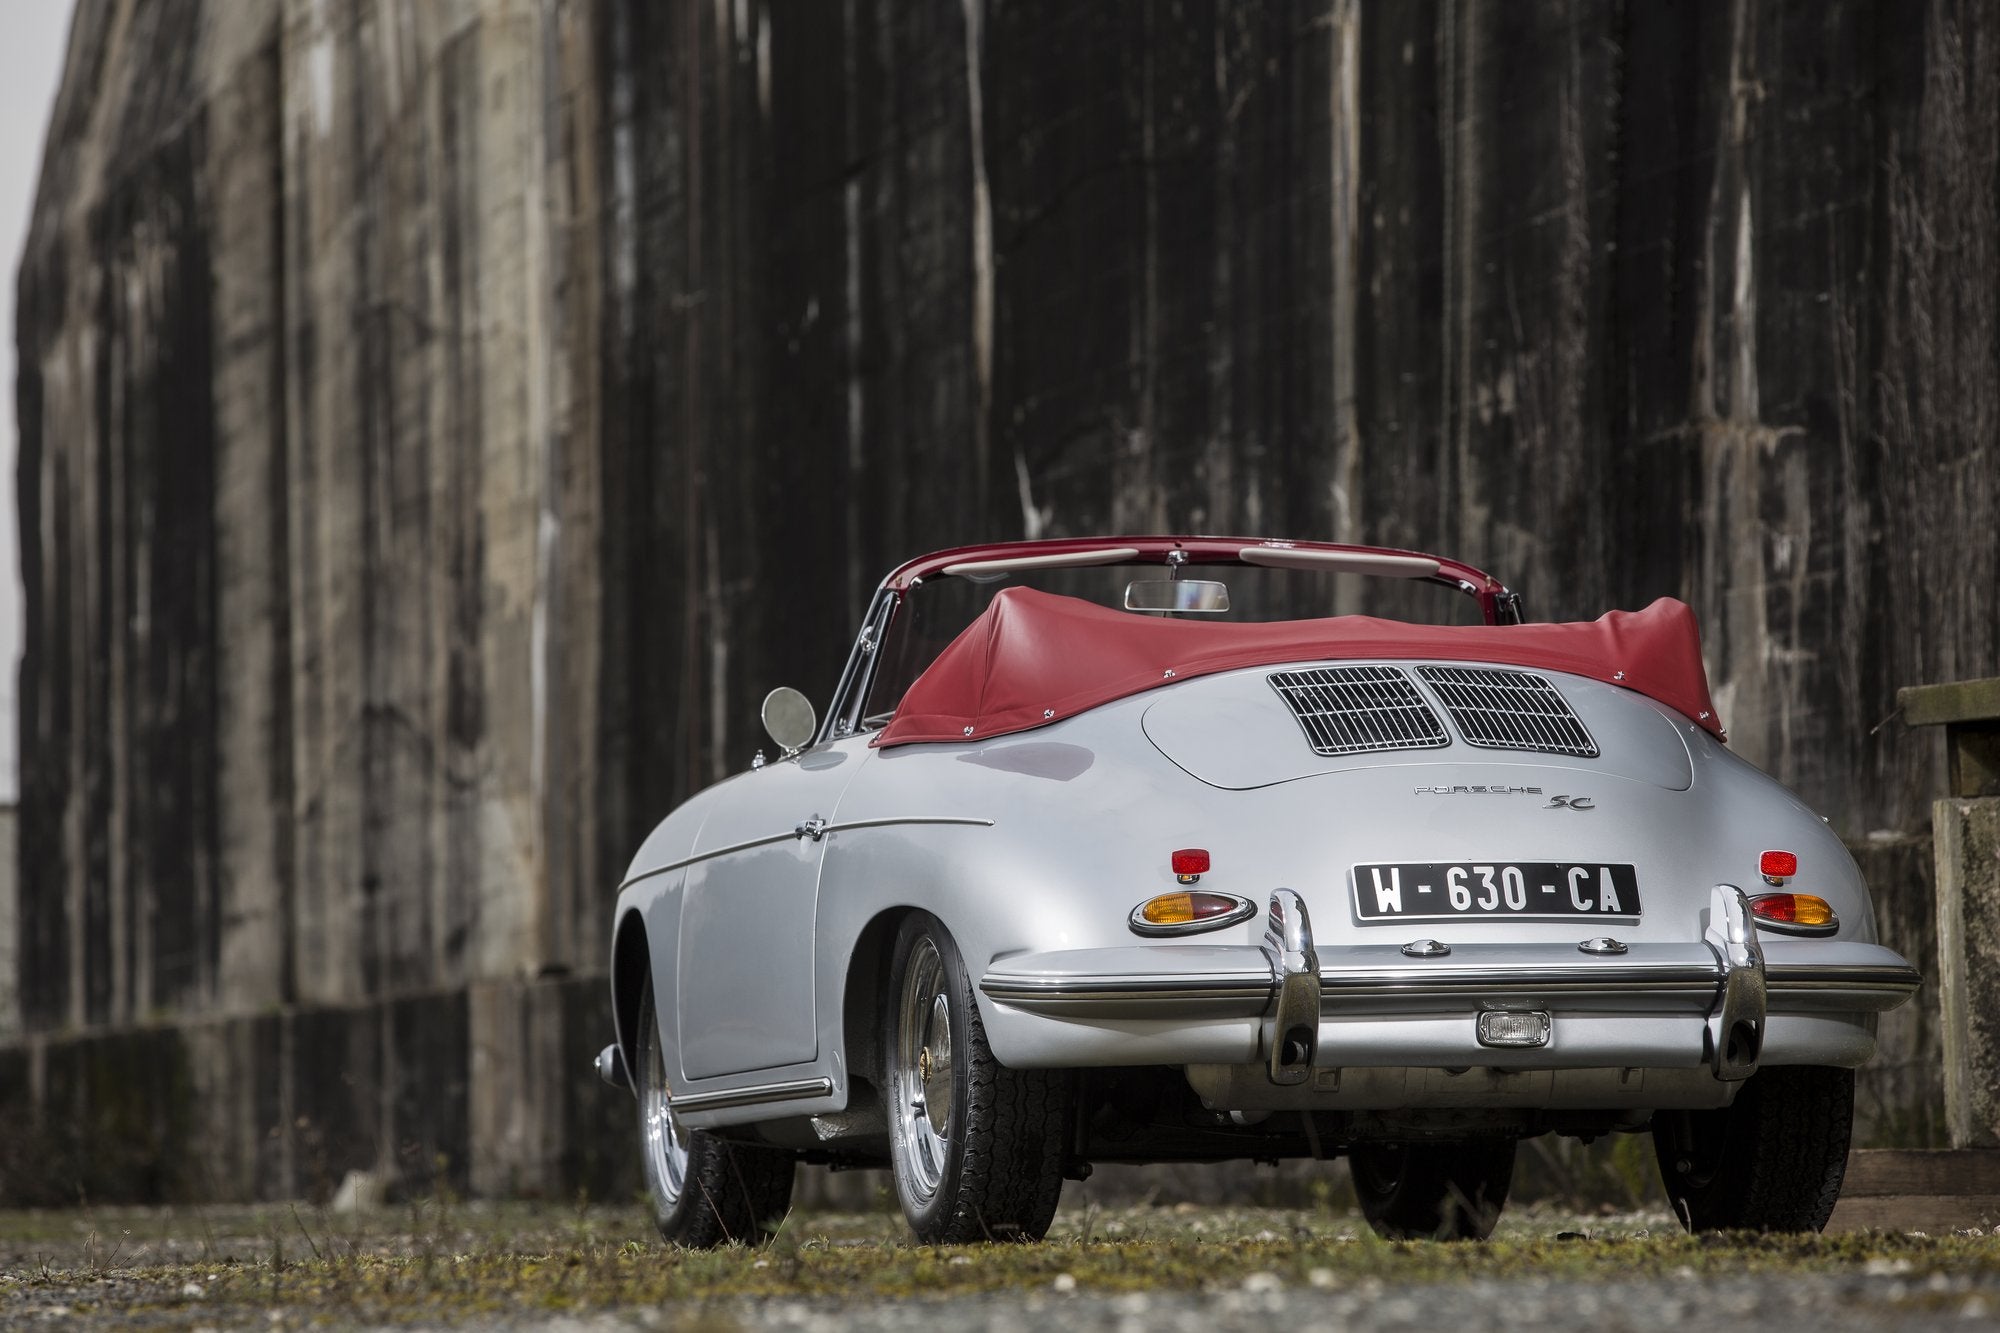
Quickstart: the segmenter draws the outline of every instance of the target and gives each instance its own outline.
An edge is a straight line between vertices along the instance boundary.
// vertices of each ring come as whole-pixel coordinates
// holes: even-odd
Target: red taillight
[[[1209,872],[1211,862],[1209,852],[1204,849],[1184,849],[1174,851],[1171,856],[1172,872],[1177,876],[1194,876]]]
[[[1788,851],[1766,850],[1761,855],[1759,865],[1760,872],[1763,877],[1773,880],[1782,880],[1797,875],[1798,861],[1796,854]]]
[[[1773,894],[1760,897],[1753,905],[1753,914],[1761,919],[1789,925],[1796,921],[1797,911],[1796,896],[1791,894]]]
[[[1814,895],[1783,893],[1767,893],[1751,899],[1749,905],[1753,917],[1760,921],[1782,926],[1796,927],[1808,933],[1827,933],[1838,928],[1838,919],[1832,908],[1824,899]]]

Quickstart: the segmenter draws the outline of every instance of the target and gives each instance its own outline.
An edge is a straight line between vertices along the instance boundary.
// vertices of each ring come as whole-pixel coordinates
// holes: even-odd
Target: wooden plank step
[[[1978,1195],[1889,1195],[1850,1197],[1842,1195],[1825,1229],[1828,1234],[1863,1231],[1920,1232],[1933,1237],[1973,1228],[1990,1232],[2000,1227],[2000,1194]]]
[[[2000,1196],[2000,1149],[1927,1150],[1851,1150],[1842,1191],[1843,1199],[1875,1197],[1926,1196],[1953,1197]]]
[[[1898,1232],[1918,1231],[1935,1236],[1972,1228],[1990,1230],[2000,1226],[2000,1150],[1875,1150],[1851,1150],[1840,1200],[1826,1228],[1829,1233],[1875,1230]]]

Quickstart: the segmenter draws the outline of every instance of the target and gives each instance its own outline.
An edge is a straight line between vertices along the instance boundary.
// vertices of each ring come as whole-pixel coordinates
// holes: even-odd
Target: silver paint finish
[[[1186,1070],[1188,1081],[1209,1108],[1221,1110],[1383,1110],[1463,1107],[1573,1109],[1713,1109],[1730,1104],[1739,1085],[1715,1079],[1707,1069],[1611,1067],[1597,1068],[1508,1070],[1479,1065],[1455,1070],[1432,1067],[1320,1067],[1307,1084],[1291,1087],[1271,1086],[1256,1065],[1195,1065]]]
[[[1260,669],[1169,684],[1021,736],[871,751],[866,734],[834,740],[702,792],[663,822],[634,859],[616,913],[643,921],[662,1013],[662,1051],[689,1128],[843,1111],[849,1095],[843,1008],[863,932],[912,908],[937,914],[960,946],[995,1056],[1020,1068],[1136,1064],[1267,1064],[1264,1018],[1276,988],[1255,920],[1190,940],[1135,943],[1127,924],[1133,903],[1175,887],[1167,857],[1175,847],[1206,846],[1214,861],[1201,886],[1260,902],[1286,884],[1311,916],[1321,996],[1317,1067],[1504,1063],[1531,1056],[1558,1068],[1707,1068],[1704,1039],[1723,980],[1710,935],[1713,886],[1754,876],[1762,849],[1782,845],[1800,854],[1796,889],[1826,897],[1843,924],[1832,939],[1760,939],[1769,1008],[1759,1062],[1857,1064],[1874,1049],[1870,1015],[1904,1000],[1917,980],[1902,958],[1875,946],[1868,893],[1841,843],[1811,811],[1696,725],[1627,690],[1550,672],[1605,753],[1596,761],[1466,748],[1329,760],[1314,756]],[[1357,863],[1552,861],[1634,864],[1645,908],[1620,959],[1579,954],[1574,924],[1458,920],[1427,925],[1453,951],[1447,959],[1405,959],[1394,923],[1359,924],[1348,867]],[[1547,1050],[1509,1053],[1477,1046],[1474,1014],[1488,1000],[1551,1007],[1556,1028]],[[1238,765],[1231,782],[1215,786],[1167,759],[1148,735],[1175,713],[1177,756]],[[1415,787],[1540,787],[1545,794],[1591,793],[1596,809],[1583,815],[1522,794],[1418,795]],[[786,1088],[783,1102],[735,1102],[737,1089]],[[818,841],[796,837],[796,825],[816,815],[828,821]]]

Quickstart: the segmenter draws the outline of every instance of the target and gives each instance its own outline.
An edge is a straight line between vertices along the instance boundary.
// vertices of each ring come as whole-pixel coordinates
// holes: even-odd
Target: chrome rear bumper
[[[1143,945],[1022,955],[996,960],[979,985],[992,1002],[1029,1014],[1087,1022],[1259,1020],[1258,1046],[1275,1083],[1299,1082],[1310,1065],[1352,1063],[1347,1047],[1376,1045],[1361,1019],[1394,1016],[1436,1035],[1461,1018],[1471,1050],[1470,1017],[1489,1007],[1548,1009],[1559,1030],[1649,1015],[1673,1021],[1655,1034],[1662,1045],[1680,1045],[1692,1019],[1701,1029],[1699,1053],[1681,1046],[1686,1064],[1706,1064],[1723,1080],[1747,1077],[1762,1059],[1766,1024],[1772,1016],[1865,1015],[1897,1008],[1919,988],[1921,975],[1889,948],[1841,940],[1758,939],[1741,890],[1723,884],[1714,890],[1706,935],[1683,943],[1632,944],[1623,955],[1592,955],[1564,945],[1454,944],[1448,956],[1408,958],[1398,945],[1315,946],[1302,902],[1282,890],[1264,945]],[[1321,1017],[1316,1047],[1304,1061],[1286,1058],[1284,1043],[1309,995]],[[1523,1064],[1527,1053],[1512,1054],[1502,1063]]]

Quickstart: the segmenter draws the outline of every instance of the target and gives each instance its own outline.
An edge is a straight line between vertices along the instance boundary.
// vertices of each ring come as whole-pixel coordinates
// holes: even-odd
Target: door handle
[[[817,843],[824,835],[828,826],[828,821],[822,817],[815,815],[796,826],[794,832],[795,839],[809,837]]]

